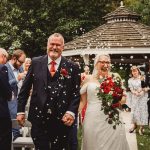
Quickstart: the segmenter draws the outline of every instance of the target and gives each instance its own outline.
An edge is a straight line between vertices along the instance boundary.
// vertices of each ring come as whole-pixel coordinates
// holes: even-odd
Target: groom
[[[25,111],[25,106],[27,102],[28,97],[30,93],[31,87],[33,88],[30,104],[28,119],[32,124],[31,135],[35,145],[35,148],[41,150],[59,150],[63,149],[65,150],[69,150],[68,137],[71,127],[74,122],[77,112],[79,103],[80,96],[79,92],[80,88],[80,73],[78,65],[68,60],[61,56],[62,52],[64,49],[64,39],[62,35],[58,33],[53,33],[49,38],[47,44],[47,55],[38,57],[33,59],[25,80],[19,94],[18,99],[18,110],[17,119],[20,125],[24,125],[25,117],[24,113]]]

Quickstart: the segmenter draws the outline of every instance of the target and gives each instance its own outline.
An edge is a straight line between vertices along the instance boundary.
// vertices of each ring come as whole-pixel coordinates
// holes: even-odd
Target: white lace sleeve
[[[128,88],[130,88],[130,90],[133,89],[131,78],[128,80]]]
[[[87,83],[83,85],[80,90],[80,94],[82,94],[86,93],[87,89],[87,87],[88,83]]]

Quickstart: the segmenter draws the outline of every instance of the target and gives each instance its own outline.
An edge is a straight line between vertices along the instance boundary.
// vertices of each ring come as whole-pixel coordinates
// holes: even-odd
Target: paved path
[[[123,121],[125,122],[125,127],[127,140],[129,144],[130,150],[139,150],[137,148],[137,144],[136,133],[135,132],[133,133],[129,133],[129,129],[131,128],[131,121],[130,114],[131,116],[130,112],[122,112]]]

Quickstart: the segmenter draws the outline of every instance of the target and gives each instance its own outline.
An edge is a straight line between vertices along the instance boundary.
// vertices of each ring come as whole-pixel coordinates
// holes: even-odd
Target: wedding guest
[[[12,133],[11,130],[12,127],[10,115],[8,107],[8,105],[7,101],[11,99],[12,93],[10,85],[8,81],[8,72],[7,67],[3,64],[5,64],[7,60],[8,54],[5,49],[1,48],[0,49],[0,149],[7,150],[11,150]]]
[[[23,68],[24,77],[19,81],[17,85],[18,85],[18,93],[19,93],[22,86],[23,82],[24,81],[29,68],[31,64],[31,58],[26,58],[25,61],[22,66]],[[26,118],[28,116],[30,101],[31,97],[32,89],[31,89],[29,98],[28,99],[26,107],[26,112],[25,110],[26,114]]]
[[[90,74],[90,69],[88,65],[85,65],[84,67],[84,71],[85,72],[81,73],[81,81],[85,81],[83,80],[87,77],[86,76]]]
[[[9,82],[11,86],[12,90],[12,96],[11,101],[8,101],[8,105],[11,117],[11,119],[16,119],[17,112],[17,108],[18,100],[17,102],[18,90],[18,85],[19,81],[23,79],[25,76],[25,72],[24,74],[22,66],[25,60],[26,56],[23,50],[17,49],[19,50],[14,50],[13,54],[12,55],[10,60],[6,63],[6,67],[8,68],[8,74]],[[13,135],[13,140],[17,139],[16,138],[21,136],[20,132],[18,128],[14,128],[12,129]]]
[[[93,74],[86,79],[83,84],[80,91],[81,95],[81,99],[80,103],[79,110],[80,111],[87,101],[87,107],[83,124],[83,139],[82,150],[129,150],[129,148],[126,137],[124,125],[122,124],[118,124],[116,128],[117,129],[113,128],[115,124],[114,123],[112,118],[112,114],[110,111],[107,116],[106,114],[105,116],[104,110],[105,109],[101,110],[101,108],[105,106],[101,104],[105,104],[106,104],[110,109],[112,105],[113,108],[119,106],[119,101],[115,103],[107,103],[102,97],[97,95],[99,92],[101,88],[99,87],[103,87],[101,83],[105,81],[105,79],[111,80],[110,79],[115,80],[115,78],[120,80],[118,75],[115,73],[111,73],[110,70],[111,60],[109,55],[105,54],[100,54],[98,55],[97,55],[94,61],[94,67]],[[118,113],[114,115],[114,117],[118,117],[118,115],[119,115],[121,120],[121,114],[118,114],[119,113],[120,112],[115,109]],[[118,88],[119,90],[120,88],[121,84]],[[103,103],[102,102],[103,99]]]
[[[28,72],[28,70],[31,64],[31,58],[26,58],[24,63],[23,66],[23,70],[27,72]]]
[[[38,57],[32,59],[32,62],[22,86],[18,98],[18,112],[17,119],[20,125],[23,125],[25,120],[25,108],[31,88],[33,85],[33,90],[30,103],[30,108],[28,116],[28,120],[30,121],[32,125],[31,134],[33,141],[35,145],[35,149],[44,150],[60,150],[62,149],[69,150],[69,139],[68,139],[71,127],[73,124],[75,119],[75,115],[77,112],[79,104],[80,96],[79,89],[80,91],[80,78],[81,80],[79,66],[73,62],[67,59],[62,56],[62,52],[64,49],[64,39],[62,35],[58,33],[54,33],[48,38],[47,47],[47,55],[42,56]]]
[[[148,123],[148,112],[147,107],[148,93],[146,91],[145,92],[141,86],[141,74],[139,68],[136,66],[132,66],[130,70],[131,70],[131,76],[132,76],[128,81],[128,85],[130,89],[131,93],[132,104],[131,107],[131,115],[132,119],[131,120],[133,125],[129,131],[131,134],[139,125],[139,134],[142,135],[144,134],[144,125],[147,125]]]
[[[23,68],[23,72],[24,76],[22,78],[18,83],[17,86],[18,84],[18,93],[19,93],[22,85],[27,73],[29,68],[31,64],[31,58],[26,58],[25,61],[22,66]]]
[[[149,62],[147,66],[146,74],[144,78],[142,78],[142,83],[141,81],[142,87],[143,89],[144,87],[144,91],[148,92],[148,99],[147,103],[148,109],[148,116],[149,114],[148,119],[148,125],[150,121],[150,59]]]
[[[85,65],[84,67],[84,71],[85,72],[81,73],[81,87],[83,82],[90,73],[90,69],[88,65]],[[81,111],[79,115],[80,115],[80,117],[81,125],[83,123],[86,109],[87,105],[87,102]]]

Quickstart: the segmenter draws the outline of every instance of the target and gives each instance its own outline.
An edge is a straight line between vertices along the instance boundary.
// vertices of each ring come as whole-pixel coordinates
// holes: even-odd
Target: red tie
[[[56,71],[55,67],[56,63],[55,61],[51,61],[50,63],[51,65],[50,70],[51,76],[55,76],[54,75]]]

